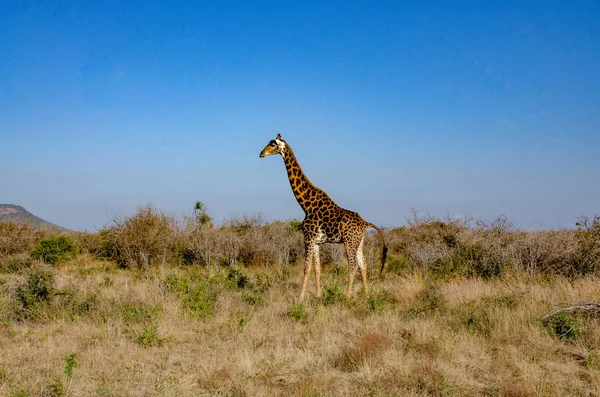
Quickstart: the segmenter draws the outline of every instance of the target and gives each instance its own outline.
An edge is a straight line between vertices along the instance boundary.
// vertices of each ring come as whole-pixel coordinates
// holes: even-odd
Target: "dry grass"
[[[288,276],[257,268],[234,272],[221,268],[158,268],[148,273],[120,268],[83,253],[76,260],[53,269],[55,295],[38,309],[38,315],[24,320],[15,315],[14,290],[25,282],[26,274],[0,274],[0,394],[7,396],[31,395],[164,396],[198,395],[249,396],[452,395],[481,396],[600,395],[600,329],[597,319],[583,314],[575,316],[580,329],[576,338],[562,338],[551,333],[538,319],[553,308],[585,301],[600,301],[600,282],[592,276],[570,279],[559,277],[548,279],[507,276],[490,280],[469,278],[438,281],[415,271],[374,281],[373,294],[368,300],[357,295],[351,302],[312,298],[298,310],[305,314],[305,322],[290,314],[299,287],[300,275],[295,268]],[[343,288],[345,278],[328,271],[324,275],[324,285]],[[194,316],[199,298],[212,308],[201,316]],[[67,376],[69,356],[76,362]],[[195,291],[208,291],[212,296],[194,295]]]

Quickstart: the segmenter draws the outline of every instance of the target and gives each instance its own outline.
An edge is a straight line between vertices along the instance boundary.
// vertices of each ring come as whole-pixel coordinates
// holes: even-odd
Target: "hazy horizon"
[[[291,192],[281,157],[258,158],[266,143],[280,133],[292,147],[307,177],[341,206],[360,213],[363,218],[386,227],[403,225],[412,207],[422,214],[490,219],[503,215],[520,228],[574,227],[578,216],[599,214],[600,171],[600,2],[469,2],[459,5],[398,2],[245,2],[193,3],[189,2],[99,3],[18,1],[0,6],[0,202],[21,205],[40,218],[70,229],[97,230],[115,214],[132,215],[138,206],[151,204],[170,214],[189,213],[196,201],[202,201],[217,222],[237,214],[262,213],[268,219],[302,219],[303,214]]]

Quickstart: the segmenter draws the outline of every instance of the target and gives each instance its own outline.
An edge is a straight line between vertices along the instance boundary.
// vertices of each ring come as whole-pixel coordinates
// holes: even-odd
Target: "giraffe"
[[[362,219],[358,213],[340,207],[329,197],[327,193],[311,183],[302,170],[291,147],[278,134],[276,138],[270,141],[260,153],[260,158],[276,154],[280,154],[283,158],[292,190],[295,197],[305,214],[302,224],[305,246],[306,260],[299,301],[303,301],[311,269],[314,263],[316,295],[321,297],[321,288],[320,281],[321,267],[319,253],[319,246],[324,243],[343,243],[346,251],[349,267],[349,278],[346,291],[346,298],[350,298],[354,279],[359,268],[364,292],[368,296],[366,265],[363,253],[364,234],[367,229],[372,227],[377,231],[383,242],[383,249],[380,274],[384,268],[387,252],[387,248],[382,231],[377,226]]]

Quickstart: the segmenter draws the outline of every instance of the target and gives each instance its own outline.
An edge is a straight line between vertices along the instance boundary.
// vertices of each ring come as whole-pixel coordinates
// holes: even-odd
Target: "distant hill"
[[[28,223],[35,226],[47,226],[52,227],[63,230],[65,229],[47,221],[34,215],[21,206],[9,204],[0,204],[0,222],[5,221],[10,221],[22,223]]]

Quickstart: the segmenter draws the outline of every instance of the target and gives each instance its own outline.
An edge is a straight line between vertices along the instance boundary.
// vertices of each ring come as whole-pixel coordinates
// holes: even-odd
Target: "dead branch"
[[[541,319],[544,320],[557,314],[563,312],[569,312],[579,310],[589,311],[596,312],[600,312],[600,304],[592,302],[587,302],[580,305],[565,307],[557,309],[543,316]]]

